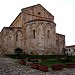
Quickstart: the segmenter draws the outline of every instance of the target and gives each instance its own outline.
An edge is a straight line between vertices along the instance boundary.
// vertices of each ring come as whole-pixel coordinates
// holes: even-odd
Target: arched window
[[[21,48],[22,46],[22,32],[18,30],[16,33],[16,47],[17,47]]]
[[[47,34],[48,40],[50,37],[50,31],[48,29]]]
[[[35,30],[33,30],[33,38],[35,38]]]
[[[18,30],[16,33],[16,41],[18,41],[22,38],[22,34],[21,31]]]
[[[18,34],[16,34],[16,41],[19,41],[17,40],[18,38]]]

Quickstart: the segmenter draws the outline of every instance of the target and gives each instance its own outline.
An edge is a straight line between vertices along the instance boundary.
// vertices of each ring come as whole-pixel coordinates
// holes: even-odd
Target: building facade
[[[64,49],[65,47],[65,35],[63,35],[56,33],[56,24],[54,22],[54,16],[45,9],[42,5],[39,4],[25,8],[22,9],[20,13],[12,23],[9,27],[4,27],[1,32],[0,35],[1,35],[0,38],[0,50],[1,54],[14,54],[16,48],[20,48],[24,50],[22,51],[25,52],[27,54],[34,53],[32,54],[42,55],[57,54],[62,54],[63,47]]]
[[[75,45],[69,45],[71,46],[66,46],[66,52],[65,50],[66,55],[75,55]]]

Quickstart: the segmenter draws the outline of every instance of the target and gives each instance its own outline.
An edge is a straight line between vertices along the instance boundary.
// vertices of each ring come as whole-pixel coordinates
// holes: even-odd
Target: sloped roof
[[[21,9],[21,11],[24,10],[26,10],[30,8],[34,8],[39,6],[43,8],[45,9],[43,10],[45,10],[51,15],[54,17],[51,13],[44,8],[41,4],[37,4],[35,5],[24,8]]]
[[[68,48],[75,47],[75,45],[69,45],[71,46],[66,46],[66,48]]]

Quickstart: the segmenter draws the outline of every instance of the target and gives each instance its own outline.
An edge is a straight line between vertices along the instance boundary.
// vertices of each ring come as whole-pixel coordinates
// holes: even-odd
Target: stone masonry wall
[[[55,52],[54,49],[55,51],[56,45],[56,38],[55,40],[56,36],[55,29],[55,24],[45,21],[40,21],[36,20],[38,21],[34,21],[27,23],[26,23],[24,28],[26,28],[26,32],[25,30],[26,33],[25,38],[26,36],[26,41],[27,51],[28,53],[33,52],[35,54],[51,54]],[[35,30],[35,39],[34,37],[33,30]],[[48,35],[48,31],[49,29],[49,33]],[[49,38],[48,36],[49,34]]]
[[[65,35],[60,34],[56,33],[56,46],[58,54],[62,54],[62,51],[65,47]]]
[[[50,13],[44,8],[39,4],[38,5],[32,6],[30,7],[25,9],[25,8],[21,10],[22,12],[22,17],[23,23],[27,22],[31,20],[38,19],[42,19],[49,20],[53,22],[54,22],[54,16]]]
[[[15,28],[17,27],[12,28],[14,27],[5,27],[2,32],[2,44],[1,45],[2,49],[2,53],[5,54],[13,54],[16,48],[18,48],[18,47],[24,50],[24,43],[23,42],[22,31],[20,27]]]
[[[15,49],[19,47],[22,49],[23,49],[23,51],[29,54],[33,53],[34,54],[40,54],[38,55],[44,54],[42,55],[47,54],[61,54],[62,49],[65,47],[65,36],[63,35],[57,34],[56,31],[56,24],[54,22],[54,16],[45,9],[42,5],[38,4],[39,5],[36,5],[22,9],[21,12],[11,24],[9,27],[4,27],[1,32],[0,42],[1,44],[1,49],[0,53],[2,50],[2,54],[13,54]]]

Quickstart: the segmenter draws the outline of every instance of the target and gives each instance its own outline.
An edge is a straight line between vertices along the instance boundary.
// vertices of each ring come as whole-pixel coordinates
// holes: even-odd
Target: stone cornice
[[[33,19],[35,20],[31,20],[29,21],[24,23],[24,24],[37,21],[43,21],[53,23],[55,26],[56,24],[55,23],[49,20],[41,19]]]

